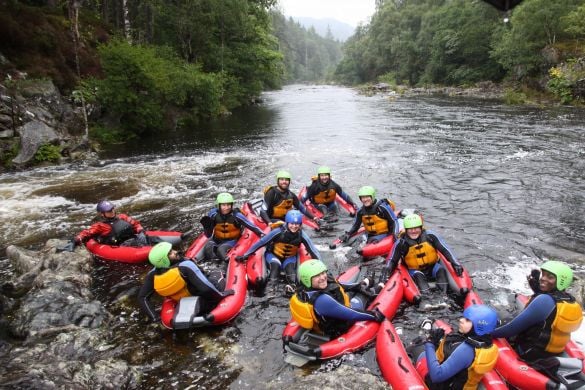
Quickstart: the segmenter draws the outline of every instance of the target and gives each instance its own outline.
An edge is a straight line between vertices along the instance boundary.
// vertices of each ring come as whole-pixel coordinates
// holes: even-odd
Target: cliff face
[[[97,48],[99,43],[107,41],[109,34],[96,20],[81,16],[78,25],[80,39],[75,43],[71,24],[64,9],[44,7],[30,7],[14,2],[0,2],[0,97],[0,171],[10,168],[21,168],[44,162],[58,162],[63,158],[71,158],[71,151],[86,143],[85,124],[81,109],[72,99],[72,94],[79,82],[80,78],[99,74],[100,70]],[[77,68],[79,62],[79,74]]]

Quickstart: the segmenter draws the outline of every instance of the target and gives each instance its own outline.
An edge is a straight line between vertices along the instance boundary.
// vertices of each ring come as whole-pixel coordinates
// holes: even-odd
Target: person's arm
[[[357,212],[352,225],[348,231],[346,233],[348,237],[350,237],[357,232],[360,227],[362,223],[362,220],[363,210],[361,207],[358,212]]]
[[[262,236],[264,234],[262,230],[258,228],[255,224],[246,218],[242,213],[238,212],[236,212],[235,214],[234,212],[234,217],[242,224],[247,228],[252,231],[258,236]]]
[[[291,192],[294,207],[299,210],[299,211],[310,219],[315,220],[316,218],[299,200],[297,196],[293,193]]]
[[[322,294],[315,300],[313,308],[316,314],[323,316],[352,322],[361,321],[376,321],[376,317],[372,314],[347,307],[341,304],[328,294]]]
[[[102,222],[98,222],[90,226],[91,227],[82,231],[75,237],[75,241],[79,244],[87,242],[90,239],[104,235],[108,235],[111,230],[111,228],[109,225]]]
[[[441,383],[447,381],[463,370],[465,370],[472,364],[475,357],[475,353],[474,348],[464,342],[459,345],[447,359],[440,364],[436,356],[434,345],[428,341],[424,346],[430,378],[433,383]]]
[[[426,231],[427,237],[430,243],[440,252],[441,252],[450,263],[455,266],[461,266],[459,262],[454,255],[447,245],[437,234],[432,231]]]
[[[179,264],[179,269],[182,275],[186,280],[188,285],[192,286],[197,292],[200,295],[205,299],[217,302],[223,298],[224,296],[207,278],[193,261],[185,261]]]
[[[269,244],[276,236],[282,232],[282,228],[280,227],[278,228],[273,230],[255,243],[254,244],[254,245],[247,250],[247,251],[241,256],[246,258],[248,257],[262,247],[263,247]]]
[[[155,271],[151,270],[147,275],[141,288],[139,292],[138,297],[139,304],[143,312],[154,322],[158,321],[160,318],[154,309],[150,301],[151,297],[155,291],[154,288],[154,281]]]
[[[274,199],[275,197],[274,192],[277,191],[273,188],[271,188],[264,194],[264,198],[260,210],[260,216],[269,226],[272,221],[270,214],[272,214],[272,209],[274,205]]]
[[[385,265],[380,276],[380,282],[385,283],[388,279],[391,276],[398,266],[400,261],[408,251],[408,244],[403,239],[399,239],[393,246],[391,251],[386,260]]]
[[[353,205],[356,209],[357,211],[358,207],[357,204],[351,199],[350,195],[343,191],[341,187],[336,183],[334,183],[337,194],[339,194],[341,198],[347,202],[348,204]]]
[[[133,228],[135,234],[138,234],[143,232],[144,230],[142,226],[139,221],[136,220],[125,214],[119,214],[118,217],[119,218],[131,224]]]
[[[322,260],[321,256],[319,252],[312,242],[312,241],[307,234],[303,231],[301,231],[301,239],[307,250],[314,260],[315,259]]]
[[[536,297],[522,312],[508,323],[495,329],[492,333],[493,338],[498,338],[502,337],[507,338],[517,335],[529,328],[541,322],[545,321],[556,306],[555,302],[552,297],[546,294],[541,294]]]
[[[399,231],[399,226],[397,218],[395,214],[390,205],[382,201],[380,206],[388,221],[392,226],[392,233],[394,237],[398,237]]]

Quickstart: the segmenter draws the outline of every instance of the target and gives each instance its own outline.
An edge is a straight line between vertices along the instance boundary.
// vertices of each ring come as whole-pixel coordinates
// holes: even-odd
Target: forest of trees
[[[378,0],[376,11],[369,24],[361,27],[344,45],[344,56],[336,71],[337,80],[349,84],[382,81],[413,86],[433,84],[448,85],[469,85],[483,80],[499,81],[504,79],[527,83],[548,80],[551,91],[567,98],[573,85],[585,76],[585,65],[576,60],[585,56],[585,0],[524,0],[507,15],[481,0]]]
[[[0,0],[0,54],[10,61],[0,61],[0,71],[4,78],[15,71],[25,71],[32,77],[50,77],[61,91],[95,107],[92,127],[95,135],[120,135],[121,139],[179,125],[182,119],[211,118],[251,102],[263,91],[294,82],[335,82],[352,85],[380,81],[408,86],[435,85],[467,86],[480,81],[509,81],[554,93],[563,102],[571,102],[580,96],[579,87],[585,89],[584,39],[585,35],[585,0],[524,0],[509,13],[502,13],[482,0],[377,0],[375,13],[368,24],[360,26],[344,45],[329,34],[324,38],[279,13],[277,0]]]

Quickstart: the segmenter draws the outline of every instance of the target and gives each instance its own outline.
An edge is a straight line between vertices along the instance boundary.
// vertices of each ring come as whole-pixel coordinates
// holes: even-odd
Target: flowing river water
[[[199,231],[198,219],[212,207],[217,192],[231,192],[238,202],[261,198],[263,186],[274,184],[277,169],[288,169],[294,176],[290,187],[298,192],[322,164],[332,167],[333,177],[356,201],[359,186],[374,185],[379,197],[389,197],[401,208],[418,208],[424,215],[426,225],[441,235],[471,274],[485,300],[495,305],[506,305],[512,290],[526,288],[523,282],[527,271],[544,259],[555,258],[571,262],[582,276],[585,259],[585,180],[585,112],[581,109],[506,106],[498,102],[442,97],[365,97],[348,88],[296,85],[265,94],[263,104],[238,111],[228,117],[189,129],[113,148],[101,153],[99,162],[56,166],[0,175],[0,259],[10,243],[34,249],[53,237],[69,238],[93,221],[96,201],[107,197],[149,229]],[[135,295],[148,266],[95,262],[92,290],[117,319],[110,325],[118,354],[142,369],[146,386],[225,388],[257,388],[269,383],[277,386],[294,384],[298,378],[316,371],[334,371],[340,363],[364,367],[379,376],[373,348],[335,361],[296,369],[284,363],[280,335],[289,316],[287,299],[280,293],[259,297],[249,296],[241,315],[226,327],[174,334],[158,330],[155,337],[149,336],[136,304],[119,305],[119,296]],[[330,251],[327,244],[346,229],[352,221],[346,216],[330,232],[310,233],[334,273],[347,267],[348,247]],[[13,270],[2,259],[0,279],[8,277]],[[407,312],[401,322],[415,324]]]

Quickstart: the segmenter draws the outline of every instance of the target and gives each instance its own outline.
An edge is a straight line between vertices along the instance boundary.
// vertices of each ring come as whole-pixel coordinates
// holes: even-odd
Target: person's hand
[[[529,275],[527,277],[528,283],[533,292],[537,294],[541,292],[539,282],[541,272],[537,269],[533,269]]]
[[[55,248],[57,253],[65,251],[70,252],[74,252],[75,248],[79,244],[75,239],[71,239],[67,244],[62,247]]]
[[[367,311],[368,314],[370,314],[376,318],[373,320],[379,323],[380,323],[384,321],[386,317],[385,316],[378,308],[375,308],[375,309]]]
[[[441,339],[443,338],[445,334],[445,330],[441,328],[435,328],[437,329],[432,329],[428,331],[426,339],[426,342],[430,342],[431,343],[436,347],[440,344]]]
[[[246,262],[249,256],[247,255],[243,255],[241,256],[237,256],[236,255],[235,260],[241,263]]]
[[[463,267],[461,265],[457,264],[453,264],[453,267],[455,272],[457,276],[462,276],[463,272]]]
[[[349,240],[349,236],[348,233],[345,233],[339,238],[341,242],[345,243]]]
[[[232,295],[236,294],[234,293],[236,292],[232,289],[227,289],[222,292],[222,296],[225,297]]]
[[[319,226],[321,226],[321,225],[323,222],[323,220],[319,218],[316,217],[313,219],[315,223]]]

